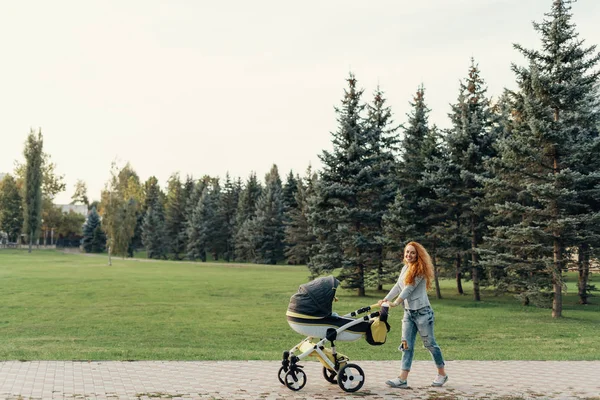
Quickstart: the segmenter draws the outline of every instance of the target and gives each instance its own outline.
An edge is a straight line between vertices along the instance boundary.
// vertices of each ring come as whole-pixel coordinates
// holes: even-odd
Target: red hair
[[[405,246],[404,253],[409,245],[415,248],[417,255],[417,262],[410,264],[404,259],[405,262],[408,266],[408,270],[405,277],[405,284],[410,285],[414,285],[416,277],[422,277],[426,279],[426,287],[429,291],[431,287],[431,282],[434,277],[433,265],[430,256],[424,247],[420,243],[414,242],[410,242]]]

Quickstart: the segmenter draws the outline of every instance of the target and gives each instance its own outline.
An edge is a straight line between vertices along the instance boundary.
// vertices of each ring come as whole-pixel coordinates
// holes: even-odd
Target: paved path
[[[194,362],[161,361],[147,362],[30,362],[8,361],[0,363],[0,399],[224,399],[306,399],[331,400],[354,399],[416,399],[441,400],[464,399],[593,399],[600,400],[600,361],[577,362],[531,361],[449,361],[446,366],[450,381],[442,388],[434,388],[429,385],[436,372],[431,361],[415,361],[409,380],[410,389],[391,389],[384,384],[385,380],[395,376],[399,363],[387,361],[353,361],[365,371],[365,385],[355,394],[343,392],[339,386],[327,382],[322,376],[321,363],[310,361],[304,362],[307,379],[306,387],[299,391],[291,391],[279,383],[276,375],[281,363],[274,361],[216,361]]]

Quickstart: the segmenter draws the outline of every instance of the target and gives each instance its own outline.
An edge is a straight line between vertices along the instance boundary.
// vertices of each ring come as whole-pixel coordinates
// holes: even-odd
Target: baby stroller
[[[323,376],[330,383],[339,385],[341,389],[347,392],[355,392],[363,386],[365,379],[364,371],[357,365],[348,362],[349,358],[342,354],[336,352],[335,341],[354,341],[364,337],[370,345],[384,344],[390,327],[387,321],[388,309],[385,305],[381,310],[362,317],[353,318],[360,314],[368,312],[376,305],[364,307],[342,316],[332,313],[332,304],[335,299],[336,290],[340,283],[333,275],[316,279],[300,286],[298,292],[291,297],[286,315],[290,327],[295,331],[307,337],[288,351],[284,351],[282,365],[278,373],[279,382],[296,392],[306,385],[306,375],[298,363],[309,356],[315,356],[323,366]],[[332,343],[330,348],[324,347],[327,342]]]

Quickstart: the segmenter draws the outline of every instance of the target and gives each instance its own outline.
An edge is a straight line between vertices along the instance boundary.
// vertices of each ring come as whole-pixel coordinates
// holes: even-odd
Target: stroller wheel
[[[360,389],[363,385],[365,380],[365,376],[363,370],[358,365],[349,363],[340,370],[338,374],[338,384],[340,388],[347,392],[354,392]]]
[[[291,370],[286,373],[285,378],[285,383],[287,387],[291,390],[298,391],[304,387],[306,383],[306,374],[300,369],[296,369],[296,371]]]
[[[337,377],[337,372],[329,369],[325,367],[323,367],[323,375],[325,379],[329,382],[333,384],[337,384],[337,380],[336,375]]]
[[[285,380],[285,376],[287,372],[287,368],[286,368],[282,366],[279,370],[278,374],[278,378],[280,382],[282,385],[286,385]]]

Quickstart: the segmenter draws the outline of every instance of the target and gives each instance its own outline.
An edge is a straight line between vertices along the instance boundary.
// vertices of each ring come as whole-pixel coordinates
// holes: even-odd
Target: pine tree
[[[165,237],[168,248],[168,252],[171,253],[176,260],[180,260],[185,252],[185,243],[183,235],[180,234],[184,228],[185,224],[185,193],[178,173],[174,173],[169,179],[165,207]]]
[[[101,229],[101,223],[100,216],[94,206],[89,213],[83,228],[83,248],[86,253],[100,253],[105,250],[106,242],[106,237]]]
[[[309,259],[310,249],[315,243],[315,238],[311,233],[308,221],[309,207],[309,200],[314,194],[314,188],[318,175],[312,172],[312,168],[309,165],[304,179],[297,179],[297,187],[295,195],[295,200],[297,207],[290,209],[285,223],[285,256],[288,264],[298,265],[307,263]]]
[[[257,179],[256,175],[253,171],[248,178],[244,187],[240,194],[237,212],[237,224],[239,228],[245,221],[254,217],[256,209],[256,204],[263,190],[261,183]]]
[[[403,258],[404,245],[410,241],[418,241],[428,248],[435,261],[437,252],[437,236],[432,233],[435,221],[431,219],[432,207],[428,202],[435,197],[432,185],[424,180],[425,175],[432,170],[436,164],[431,162],[433,158],[440,156],[437,130],[429,127],[428,116],[430,111],[425,102],[425,90],[422,85],[418,88],[411,104],[412,110],[408,117],[408,122],[403,127],[404,134],[401,143],[401,158],[398,164],[397,171],[398,188],[393,201],[383,218],[384,241],[389,255],[385,263],[388,280],[398,275]],[[435,286],[439,297],[439,287]],[[435,270],[437,278],[437,268]]]
[[[473,283],[473,296],[475,301],[480,301],[480,286],[481,266],[479,260],[478,248],[481,244],[486,230],[485,212],[486,208],[481,205],[484,194],[483,186],[481,180],[486,171],[483,163],[486,158],[494,156],[494,132],[493,127],[495,120],[490,101],[486,96],[486,87],[476,63],[472,59],[468,77],[460,83],[458,102],[452,106],[450,117],[454,127],[446,135],[445,140],[452,165],[457,168],[453,171],[456,175],[454,179],[457,185],[453,187],[455,200],[458,207],[456,223],[462,225],[470,240],[469,247],[464,249],[469,256],[465,263],[469,266]]]
[[[394,201],[385,217],[386,244],[389,251],[398,253],[396,262],[403,259],[403,249],[405,244],[412,240],[423,241],[423,233],[426,228],[423,224],[422,213],[418,206],[419,202],[424,196],[427,189],[418,184],[424,170],[426,161],[423,155],[422,147],[424,146],[426,137],[431,133],[428,123],[428,115],[430,111],[425,104],[425,88],[420,85],[411,104],[412,110],[408,117],[408,123],[403,126],[403,137],[400,148],[401,154],[397,169],[397,180],[398,188]],[[400,270],[396,266],[396,273]]]
[[[226,252],[227,247],[228,233],[226,223],[226,217],[221,207],[222,199],[222,192],[219,180],[219,178],[214,178],[211,183],[210,200],[210,205],[213,210],[212,215],[212,219],[208,222],[211,228],[209,249],[214,261],[217,260]]]
[[[591,198],[598,198],[598,164],[586,165],[580,162],[598,157],[598,138],[597,127],[599,118],[597,86],[600,72],[594,69],[600,60],[600,54],[596,53],[595,46],[584,48],[571,20],[571,1],[555,0],[550,11],[542,23],[534,23],[534,29],[540,33],[542,42],[541,50],[528,50],[519,45],[514,45],[529,61],[528,67],[513,66],[519,88],[517,96],[522,102],[522,112],[517,116],[524,122],[508,138],[504,138],[501,144],[503,171],[518,176],[519,186],[524,189],[514,201],[497,206],[497,213],[520,215],[520,221],[511,225],[500,226],[493,228],[493,238],[505,252],[493,255],[497,259],[520,260],[521,269],[514,270],[514,274],[530,271],[538,271],[540,289],[552,287],[552,317],[562,317],[563,272],[570,255],[570,248],[598,242],[598,224],[600,216]]]
[[[189,239],[187,246],[187,258],[193,260],[199,259],[204,262],[207,260],[207,254],[210,250],[211,242],[213,235],[213,222],[216,209],[211,192],[212,188],[208,185],[203,184],[197,187],[203,188],[202,192],[194,209],[191,218],[188,222],[187,231],[187,235]]]
[[[256,238],[256,244],[255,253],[256,257],[255,262],[266,264],[276,264],[284,259],[284,234],[283,215],[284,207],[282,185],[277,166],[273,165],[270,171],[265,175],[265,187],[256,205],[256,215],[252,226],[251,235]]]
[[[344,235],[349,236],[349,232],[342,234],[341,229],[350,223],[348,208],[354,206],[356,197],[350,185],[358,171],[351,169],[351,163],[360,156],[361,144],[363,137],[363,122],[362,115],[365,105],[361,99],[364,90],[357,89],[355,76],[351,73],[347,81],[349,86],[344,91],[341,107],[335,107],[338,124],[337,132],[332,132],[333,151],[324,150],[319,157],[323,165],[316,188],[316,195],[311,203],[309,219],[312,234],[318,239],[311,251],[311,257],[308,266],[313,276],[331,272],[336,269],[346,267],[352,268],[346,257],[346,250],[343,246]],[[364,280],[361,285],[360,279],[364,276],[364,265],[355,265],[358,271],[357,282],[363,289],[363,293],[358,293],[364,295]]]
[[[42,186],[43,140],[41,130],[37,133],[37,138],[33,130],[31,130],[25,145],[24,154],[26,163],[25,168],[24,196],[24,232],[28,235],[29,247],[28,251],[31,253],[33,243],[39,236],[41,224],[42,212]]]
[[[17,242],[23,226],[23,201],[18,189],[15,179],[8,173],[0,182],[0,231],[7,233],[9,242]]]
[[[165,240],[166,232],[165,228],[164,207],[161,202],[157,200],[149,205],[144,216],[144,220],[142,226],[142,242],[146,249],[148,258],[153,259],[166,259],[168,251],[167,244]]]
[[[393,282],[398,275],[395,273],[391,273],[384,263],[385,239],[382,233],[384,225],[384,217],[385,213],[394,200],[398,187],[396,154],[398,150],[399,139],[397,133],[398,127],[394,126],[391,109],[387,106],[383,91],[379,87],[374,91],[372,103],[367,105],[366,136],[366,147],[365,164],[364,171],[368,171],[370,176],[366,185],[362,187],[364,208],[367,212],[370,220],[370,232],[364,236],[369,242],[367,246],[371,254],[368,263],[372,266],[372,270],[367,279],[367,284],[376,286],[377,290],[382,290],[384,282]]]
[[[524,305],[534,304],[545,305],[547,297],[545,291],[552,290],[551,277],[543,264],[538,262],[530,251],[538,243],[533,243],[529,250],[524,250],[527,246],[519,235],[506,235],[505,233],[513,230],[512,226],[520,226],[523,220],[522,208],[515,213],[518,203],[529,206],[534,205],[527,194],[527,182],[523,181],[521,167],[515,163],[516,159],[512,155],[513,150],[521,147],[518,143],[521,139],[529,135],[523,96],[507,91],[499,101],[499,112],[501,131],[495,146],[499,156],[488,159],[485,164],[490,176],[484,180],[486,195],[485,200],[492,212],[486,218],[491,232],[485,239],[480,251],[482,255],[481,263],[487,268],[490,283],[494,285],[497,292],[516,292]]]
[[[196,185],[194,181],[193,177],[188,175],[184,184],[183,185],[183,194],[182,194],[184,210],[183,212],[184,216],[184,222],[181,230],[178,235],[178,241],[184,245],[185,252],[187,252],[187,247],[189,240],[188,235],[187,237],[189,223],[195,206],[197,202],[194,194]]]
[[[223,226],[225,238],[225,246],[223,254],[224,259],[228,262],[234,259],[234,255],[235,243],[234,239],[235,235],[235,226],[237,210],[241,188],[241,182],[238,178],[238,184],[233,182],[227,172],[218,212],[220,213]]]
[[[388,128],[387,123],[380,125],[381,121],[387,121],[389,110],[385,107],[381,91],[376,91],[372,120],[365,120],[362,115],[366,106],[361,99],[363,91],[357,89],[355,76],[350,74],[341,107],[337,109],[339,129],[332,135],[333,151],[324,151],[320,157],[324,165],[317,188],[315,200],[311,202],[309,219],[312,231],[318,240],[309,263],[310,272],[315,275],[342,267],[338,279],[343,282],[345,288],[357,289],[359,295],[364,296],[368,278],[373,276],[379,281],[379,275],[382,244],[379,237],[384,204],[392,198],[387,189],[389,184],[387,171],[391,168],[390,150],[384,137]],[[378,118],[373,115],[379,113]]]
[[[106,242],[107,244],[106,236],[103,230],[101,225],[98,225],[94,231],[93,234],[91,252],[96,253],[103,253],[106,249]]]
[[[141,212],[143,218],[141,238],[147,253],[147,257],[153,259],[164,259],[167,257],[169,244],[166,235],[164,200],[165,197],[160,188],[156,177],[152,176],[146,182],[144,186],[145,190],[145,200]]]
[[[299,207],[296,201],[296,195],[298,188],[298,184],[299,178],[295,176],[291,170],[287,176],[286,182],[283,187],[282,191],[284,209],[284,213],[288,213],[291,209]]]
[[[446,220],[447,205],[441,202],[438,192],[439,188],[432,185],[431,177],[438,176],[446,163],[446,158],[444,153],[442,153],[441,138],[438,128],[434,125],[429,131],[425,138],[421,151],[425,160],[424,170],[419,181],[420,186],[427,188],[418,205],[420,210],[424,210],[421,216],[422,222],[426,228],[424,234],[422,241],[428,246],[434,269],[434,282],[436,293],[438,300],[442,298],[439,282],[440,267],[439,258],[440,249],[445,246],[446,242],[443,231]]]
[[[254,172],[252,172],[249,177],[244,188],[240,192],[236,216],[235,243],[235,256],[236,260],[245,261],[252,261],[256,259],[256,255],[255,251],[258,245],[257,242],[258,238],[253,236],[253,232],[257,232],[255,226],[256,206],[263,189]]]

